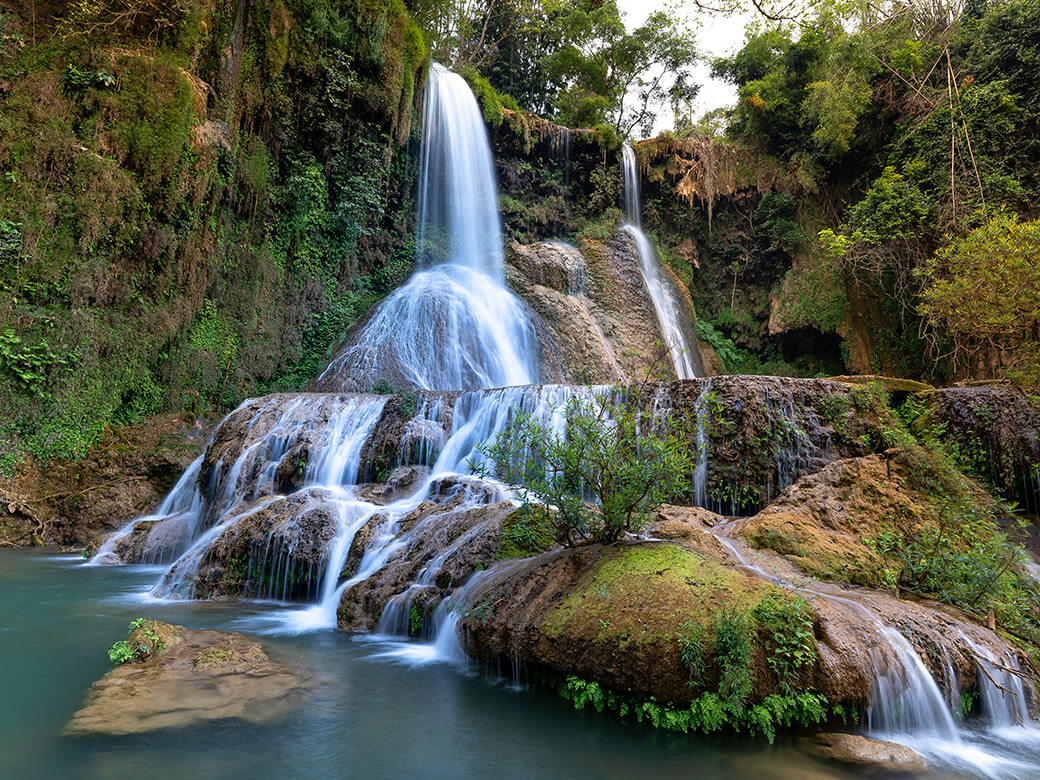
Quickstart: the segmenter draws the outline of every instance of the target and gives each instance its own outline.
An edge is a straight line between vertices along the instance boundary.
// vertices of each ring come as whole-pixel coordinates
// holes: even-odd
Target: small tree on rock
[[[525,413],[519,413],[513,425],[491,442],[479,446],[488,461],[471,465],[479,476],[493,476],[514,488],[524,503],[547,505],[561,541],[569,546],[583,540],[613,543],[626,533],[641,532],[649,523],[653,513],[664,501],[688,490],[696,456],[672,416],[658,416],[644,403],[642,393],[614,389],[593,397],[575,396],[565,406],[566,427],[562,432]]]

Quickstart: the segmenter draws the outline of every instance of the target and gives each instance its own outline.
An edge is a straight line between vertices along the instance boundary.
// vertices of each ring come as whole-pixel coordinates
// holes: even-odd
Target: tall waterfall
[[[641,229],[641,208],[638,173],[634,151],[627,143],[623,148],[622,159],[623,185],[626,223],[622,229],[633,237],[636,245],[640,270],[653,304],[656,316],[676,375],[681,379],[697,378],[697,346],[692,324],[684,313],[679,292],[661,267],[659,259],[649,239]]]
[[[395,385],[424,389],[461,390],[531,384],[539,380],[537,336],[524,305],[504,286],[504,252],[492,155],[484,122],[475,98],[463,78],[435,63],[431,68],[426,92],[417,213],[417,260],[420,270],[383,302],[362,329],[315,383],[320,390],[369,390],[381,378]]]

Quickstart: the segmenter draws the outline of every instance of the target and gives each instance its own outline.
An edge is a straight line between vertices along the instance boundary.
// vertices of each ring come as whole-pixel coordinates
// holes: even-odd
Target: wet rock
[[[462,610],[471,617],[463,624],[466,651],[485,662],[514,661],[560,676],[576,675],[614,690],[683,706],[702,691],[689,685],[689,669],[681,662],[679,638],[685,635],[690,621],[708,631],[720,610],[732,609],[745,613],[768,594],[782,592],[805,600],[813,607],[817,660],[804,670],[797,684],[815,690],[830,702],[865,708],[875,698],[878,675],[902,676],[907,658],[884,631],[897,630],[940,683],[953,691],[970,690],[977,684],[974,645],[1005,658],[1015,657],[1013,647],[960,611],[937,603],[903,601],[883,592],[824,583],[809,583],[781,557],[765,553],[758,557],[736,540],[732,550],[722,549],[714,538],[696,541],[698,519],[677,517],[680,510],[667,509],[658,526],[676,530],[677,542],[634,542],[606,547],[590,545],[497,564],[467,595]],[[768,651],[761,634],[756,634],[752,666],[753,700],[780,692],[780,683],[765,662]],[[714,690],[721,671],[709,663],[704,690]]]
[[[64,731],[68,736],[121,735],[138,734],[228,720],[265,724],[283,716],[305,702],[312,685],[310,678],[269,657],[260,644],[241,634],[210,630],[198,631],[150,620],[129,638],[130,644],[147,646],[140,659],[119,665],[90,687],[83,707],[75,713]]]
[[[429,469],[424,466],[400,466],[393,470],[385,482],[365,484],[356,488],[355,493],[358,497],[376,504],[386,504],[415,492],[429,473]]]
[[[926,772],[928,766],[924,759],[915,751],[908,747],[895,743],[870,739],[857,735],[841,733],[823,733],[808,737],[804,737],[798,741],[799,748],[810,755],[862,768],[878,770],[887,773],[913,774]]]
[[[583,250],[551,241],[528,245],[511,244],[507,259],[507,277],[512,288],[538,316],[543,362],[547,380],[585,383],[606,383],[641,379],[646,376],[675,377],[661,343],[662,338],[653,306],[640,273],[635,244],[627,233],[618,230],[607,242],[586,242]]]
[[[686,429],[695,429],[698,398],[705,389],[710,392],[704,415],[708,442],[706,490],[710,509],[729,515],[744,515],[756,513],[800,477],[817,472],[836,459],[867,455],[872,450],[864,441],[880,441],[880,423],[872,413],[857,407],[857,401],[847,385],[831,381],[758,376],[724,376],[671,383],[665,393],[672,414]]]
[[[428,613],[454,589],[464,584],[475,571],[493,563],[501,534],[502,525],[516,510],[514,503],[505,501],[475,506],[473,488],[464,482],[456,485],[449,498],[442,496],[440,501],[426,501],[394,524],[391,518],[376,516],[359,531],[350,550],[344,576],[355,575],[366,546],[376,534],[388,532],[393,533],[401,547],[389,557],[386,564],[370,577],[345,590],[341,597],[338,613],[338,626],[350,630],[373,630],[389,606],[396,605],[406,615],[406,600],[421,599],[424,611]],[[392,626],[387,630],[408,631],[406,625]]]
[[[946,426],[946,435],[956,442],[964,456],[970,459],[976,472],[992,483],[1006,498],[1018,502],[1029,514],[1040,514],[1040,407],[1018,387],[1008,384],[989,385],[938,389],[920,396],[931,408],[931,414],[924,415],[915,422],[915,427],[942,424]],[[1040,552],[1040,543],[1033,542],[1034,553]]]
[[[197,574],[189,580],[196,598],[212,599],[246,597],[286,599],[314,598],[319,591],[328,549],[339,527],[339,508],[332,503],[329,491],[319,488],[306,488],[290,496],[273,498],[245,508],[238,520],[233,520],[205,552],[198,564]]]
[[[169,563],[188,546],[191,536],[194,518],[187,514],[173,516],[162,520],[141,520],[135,524],[130,534],[116,540],[111,551],[93,562],[104,564],[117,563],[135,563],[156,564]],[[103,544],[103,540],[98,540],[94,543],[99,547]]]

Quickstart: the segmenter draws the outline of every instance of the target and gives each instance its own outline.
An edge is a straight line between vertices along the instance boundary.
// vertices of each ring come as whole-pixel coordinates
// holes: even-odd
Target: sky
[[[748,15],[726,17],[715,14],[696,14],[694,3],[683,3],[690,19],[695,23],[699,20],[700,24],[696,31],[699,50],[709,58],[734,54],[740,49],[744,41],[744,27],[752,16]],[[702,87],[694,104],[695,115],[699,118],[709,111],[721,107],[735,105],[737,98],[736,86],[710,78],[710,66],[706,63],[700,63],[695,72]],[[627,29],[633,30],[642,24],[651,12],[665,9],[669,4],[662,0],[618,0],[618,6],[623,13]],[[655,133],[672,125],[672,119],[670,115],[660,117],[654,129]]]

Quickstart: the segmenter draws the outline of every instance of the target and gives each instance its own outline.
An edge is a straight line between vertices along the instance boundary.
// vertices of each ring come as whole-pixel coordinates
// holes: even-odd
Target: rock
[[[862,736],[842,733],[822,733],[809,737],[803,737],[798,742],[799,748],[810,755],[860,767],[871,768],[889,773],[905,773],[909,774],[925,772],[929,767],[924,759],[915,751],[908,747],[895,743],[870,739]]]
[[[461,480],[452,486],[433,484],[429,499],[397,522],[394,532],[401,546],[378,572],[345,590],[338,609],[339,628],[351,630],[373,630],[391,602],[402,608],[406,605],[397,598],[408,592],[408,599],[421,602],[425,614],[454,590],[464,584],[478,568],[482,568],[494,561],[500,538],[502,525],[517,509],[512,502],[502,501],[492,492],[480,494],[477,480]],[[368,542],[385,526],[387,517],[377,514],[361,528],[355,536],[341,577],[347,578],[356,574]],[[419,580],[424,584],[421,589],[410,587]],[[408,625],[396,627],[407,632]],[[441,482],[454,482],[454,477]]]
[[[44,466],[31,459],[20,465],[16,474],[0,477],[0,540],[19,546],[29,543],[34,535],[64,548],[88,546],[97,549],[101,537],[154,508],[184,470],[202,452],[209,430],[204,422],[178,414],[165,414],[149,418],[147,422],[111,429],[85,457],[72,460],[52,459]]]
[[[238,720],[254,723],[270,722],[302,704],[311,690],[311,680],[269,657],[260,644],[241,634],[210,630],[194,631],[181,627],[150,620],[127,640],[135,645],[142,641],[148,646],[143,658],[117,666],[89,689],[84,706],[74,714],[65,730],[65,735],[78,736],[141,734],[161,729],[179,728],[223,720]],[[149,630],[158,640],[144,636]]]
[[[959,447],[964,456],[971,460],[974,470],[993,483],[1008,498],[1018,502],[1029,514],[1040,514],[1040,406],[1018,387],[1011,385],[990,385],[939,389],[921,396],[931,408],[931,414],[923,416],[913,423],[915,428],[938,424],[946,425],[946,433]],[[1040,543],[1034,543],[1034,552],[1040,552]]]
[[[875,454],[869,457],[838,460],[828,464],[817,473],[801,477],[784,491],[772,504],[739,525],[739,535],[753,547],[769,549],[784,555],[802,571],[815,577],[862,585],[881,586],[882,558],[862,541],[879,533],[894,516],[924,520],[934,508],[925,498],[903,487],[901,470]]]
[[[550,552],[534,558],[505,562],[482,580],[479,588],[467,594],[466,613],[476,616],[464,622],[466,651],[482,661],[517,659],[523,664],[564,677],[571,675],[597,681],[608,689],[683,705],[700,693],[689,686],[689,670],[682,664],[678,639],[688,620],[709,627],[714,613],[727,606],[747,607],[761,599],[773,587],[730,568],[722,559],[665,542],[634,542],[609,546],[591,545]],[[756,695],[765,695],[770,682],[764,677],[755,680]]]
[[[827,381],[831,381],[860,386],[872,384],[880,385],[886,391],[892,393],[914,393],[933,390],[933,386],[925,383],[903,378],[872,375],[844,375],[840,376],[829,377]]]
[[[326,489],[310,487],[287,496],[269,499],[242,508],[239,520],[234,520],[207,549],[190,581],[194,589],[194,597],[211,599],[249,597],[288,599],[314,598],[318,593],[329,547],[339,527],[339,510]]]
[[[862,708],[873,700],[879,669],[904,668],[904,658],[880,628],[885,625],[902,633],[937,680],[946,681],[951,670],[960,690],[972,690],[977,683],[972,643],[1005,658],[1016,652],[1005,641],[958,610],[934,602],[901,600],[883,592],[804,580],[779,556],[763,552],[751,565],[737,564],[718,545],[719,540],[698,529],[696,515],[679,516],[683,508],[664,507],[657,526],[675,529],[677,542],[643,541],[607,546],[587,545],[499,563],[462,596],[466,652],[487,663],[511,661],[561,677],[574,675],[619,692],[683,706],[702,691],[689,686],[689,672],[681,660],[678,638],[688,631],[689,621],[709,632],[717,613],[731,608],[745,614],[767,595],[778,593],[777,584],[796,587],[786,594],[804,599],[812,606],[817,660],[803,671],[797,685],[813,689],[832,703]],[[753,701],[780,691],[779,681],[763,661],[769,651],[757,633],[753,650]],[[708,666],[705,690],[714,690],[721,670]],[[754,558],[746,549],[739,551],[747,559]]]
[[[648,375],[668,379],[675,376],[661,344],[663,340],[652,303],[639,270],[637,251],[632,237],[619,230],[606,242],[587,241],[582,249],[550,241],[526,245],[511,243],[507,260],[507,278],[511,287],[539,317],[538,329],[547,381],[594,383],[639,380]],[[673,280],[689,317],[694,315],[688,292],[665,267],[664,272]],[[700,352],[693,356],[697,364],[703,362]]]
[[[728,521],[726,518],[702,508],[667,505],[662,505],[658,510],[649,531],[650,535],[655,538],[673,541],[691,549],[715,555],[719,557],[725,557],[724,547],[717,537],[711,535],[710,529]]]

